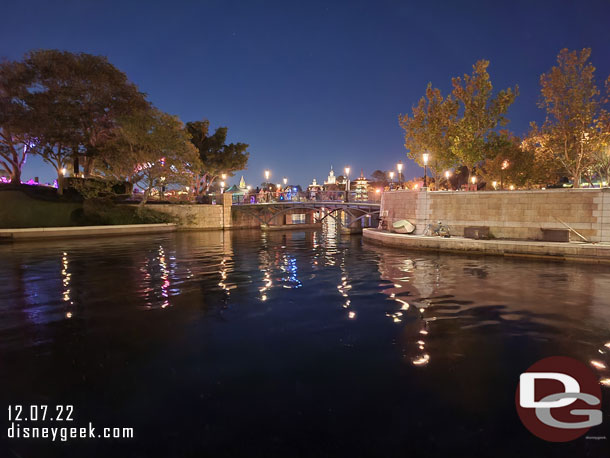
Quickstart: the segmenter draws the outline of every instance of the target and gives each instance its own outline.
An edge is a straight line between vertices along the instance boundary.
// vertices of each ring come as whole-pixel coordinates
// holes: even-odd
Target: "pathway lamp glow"
[[[498,185],[497,181],[493,181],[492,184],[492,185],[495,191],[496,189],[497,191],[497,183]]]
[[[451,173],[448,169],[445,173],[445,177],[447,182],[447,187],[448,191],[449,189],[450,184],[449,179],[451,175]]]

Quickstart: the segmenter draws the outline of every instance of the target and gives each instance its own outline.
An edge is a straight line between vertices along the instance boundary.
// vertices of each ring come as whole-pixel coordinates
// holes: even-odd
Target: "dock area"
[[[174,223],[162,223],[160,224],[109,225],[107,226],[84,226],[62,227],[27,228],[5,229],[0,229],[0,243],[7,243],[20,241],[65,238],[113,236],[142,234],[163,233],[176,231],[177,227]]]
[[[592,263],[610,263],[610,243],[560,242],[551,242],[531,240],[515,240],[499,239],[479,240],[460,237],[451,237],[447,238],[435,236],[412,235],[393,233],[384,230],[364,228],[363,237],[366,242],[388,247],[413,250],[425,250],[466,254],[476,254],[545,259],[559,261],[572,261]]]

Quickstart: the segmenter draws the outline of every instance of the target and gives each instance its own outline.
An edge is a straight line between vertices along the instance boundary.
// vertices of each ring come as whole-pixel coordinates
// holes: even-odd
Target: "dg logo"
[[[535,363],[521,375],[516,394],[516,404],[519,417],[529,431],[544,440],[555,442],[567,442],[583,436],[590,428],[602,424],[601,391],[596,375],[584,364],[574,359],[567,357],[556,356],[543,359]]]

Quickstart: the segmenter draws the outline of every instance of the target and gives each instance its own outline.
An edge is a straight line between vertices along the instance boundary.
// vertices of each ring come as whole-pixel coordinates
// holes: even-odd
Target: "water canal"
[[[541,357],[563,355],[601,364],[594,369],[601,379],[610,376],[610,328],[610,267],[417,252],[399,252],[363,244],[360,236],[339,236],[329,220],[322,231],[262,232],[258,231],[206,232],[1,245],[0,284],[0,394],[3,404],[73,404],[74,423],[134,427],[135,437],[129,440],[81,440],[49,446],[48,442],[4,440],[8,456],[36,456],[43,449],[50,456],[166,456],[490,456],[608,456],[608,440],[579,440],[563,444],[546,443],[528,433],[516,416],[514,396],[519,374]],[[610,415],[610,390],[604,386],[603,414]],[[607,419],[594,435],[610,437]]]

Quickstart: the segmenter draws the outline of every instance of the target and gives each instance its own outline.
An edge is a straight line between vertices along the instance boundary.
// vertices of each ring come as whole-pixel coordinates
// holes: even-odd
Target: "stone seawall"
[[[188,204],[156,204],[149,207],[153,210],[168,214],[176,218],[176,222],[180,230],[214,230],[223,229],[224,206],[220,205]]]
[[[462,236],[465,226],[488,226],[492,235],[497,238],[540,240],[542,236],[542,229],[566,229],[561,220],[593,242],[610,242],[610,188],[603,189],[568,189],[525,191],[434,192],[420,191],[393,191],[383,193],[381,209],[383,215],[386,210],[388,221],[392,222],[402,219],[411,220],[416,226],[416,234],[422,234],[427,224],[440,221],[450,226],[453,234]]]

